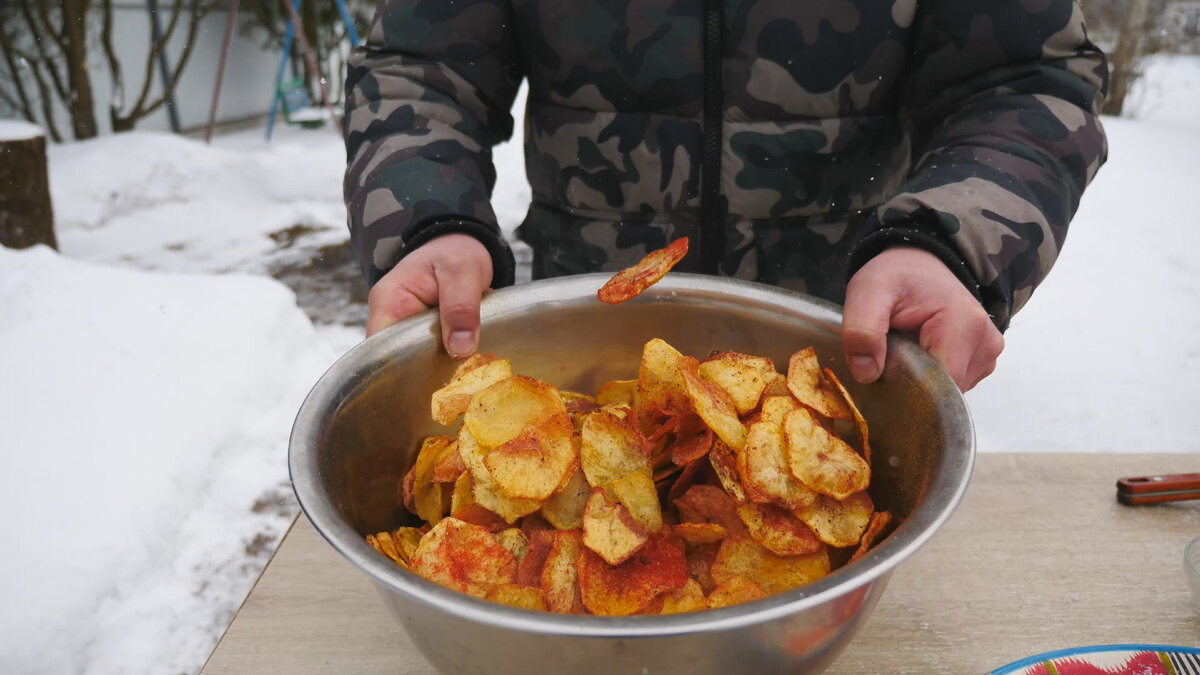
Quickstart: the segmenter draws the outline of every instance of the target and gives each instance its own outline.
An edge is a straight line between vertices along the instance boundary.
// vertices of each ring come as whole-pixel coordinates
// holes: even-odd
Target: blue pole
[[[354,27],[352,19],[343,0],[334,0],[342,17],[353,46],[358,48],[359,44],[359,37]]]
[[[294,36],[295,26],[290,17],[286,30],[281,60],[275,80],[271,110],[269,115],[266,135],[267,141],[271,139],[273,128],[279,105],[279,88],[283,79]],[[297,15],[298,15],[302,0],[295,0],[293,6]]]

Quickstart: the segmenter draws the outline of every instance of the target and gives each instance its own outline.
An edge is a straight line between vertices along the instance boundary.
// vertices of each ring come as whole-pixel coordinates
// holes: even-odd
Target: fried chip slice
[[[750,536],[773,553],[780,556],[794,556],[814,553],[822,548],[822,542],[810,528],[790,512],[780,507],[770,504],[749,503],[739,507],[738,511],[739,515],[747,527]]]
[[[500,584],[487,591],[484,599],[522,609],[538,611],[546,611],[546,606],[541,589],[512,584]]]
[[[763,399],[761,410],[761,421],[769,421],[782,426],[788,413],[800,407],[795,398],[788,394],[780,396],[769,396]]]
[[[685,425],[690,428],[680,428],[676,433],[676,437],[670,448],[672,463],[679,466],[684,466],[706,455],[711,450],[714,440],[714,433],[696,417],[697,423]]]
[[[812,346],[793,354],[790,359],[787,377],[787,387],[799,402],[828,418],[850,420],[851,414],[841,397],[824,381],[816,354]]]
[[[459,434],[458,441],[459,453],[468,470],[464,474],[472,477],[472,493],[473,501],[482,507],[500,516],[508,524],[513,524],[521,517],[537,511],[542,504],[537,500],[512,498],[508,496],[497,486],[484,462],[486,451],[464,425]]]
[[[769,421],[761,421],[751,425],[748,432],[746,446],[737,457],[737,467],[741,482],[750,501],[761,503],[774,503],[792,510],[810,504],[817,499],[817,493],[809,489],[791,473],[783,429],[780,425]]]
[[[621,406],[602,408],[588,415],[584,421],[581,433],[580,459],[582,468],[589,484],[594,487],[601,487],[640,469],[649,467],[644,440],[632,419],[629,409]]]
[[[518,528],[509,528],[494,534],[496,540],[512,554],[519,564],[527,554],[529,545],[527,534]]]
[[[433,393],[431,399],[431,411],[433,419],[440,424],[447,426],[452,425],[458,417],[467,411],[475,395],[495,383],[512,376],[511,365],[507,360],[501,359],[490,353],[472,355],[458,366],[448,384]]]
[[[706,601],[707,608],[715,609],[755,601],[768,596],[767,591],[757,583],[742,575],[735,574],[730,576],[710,593]]]
[[[410,562],[415,551],[423,534],[419,528],[409,527],[402,527],[392,531],[391,535],[392,539],[402,560],[406,563]]]
[[[582,548],[581,537],[579,531],[555,531],[553,536],[540,581],[547,608],[551,611],[561,613],[584,613],[579,584],[579,563]]]
[[[437,523],[449,509],[449,499],[442,485],[431,480],[437,463],[457,444],[455,438],[450,436],[429,436],[424,439],[413,468],[412,499],[415,515],[432,525]]]
[[[443,519],[422,538],[411,561],[411,568],[414,573],[441,585],[478,597],[484,597],[493,585],[515,583],[517,562],[511,553],[501,545],[487,529],[451,517]]]
[[[700,458],[684,466],[672,483],[667,493],[666,498],[663,503],[666,505],[673,505],[677,499],[683,496],[686,492],[696,481],[709,462],[704,458]]]
[[[848,562],[852,562],[866,555],[891,522],[891,513],[886,511],[872,513],[870,521],[866,530],[862,535],[858,549],[851,557]]]
[[[567,530],[578,529],[582,527],[584,510],[591,490],[581,467],[577,462],[571,476],[564,485],[553,494],[542,504],[541,511],[542,516],[555,528],[561,530]]]
[[[871,451],[869,443],[867,422],[848,392],[832,370],[825,368],[824,374],[841,396],[852,416],[855,427],[859,435],[862,455],[867,464],[871,465]]]
[[[635,297],[663,278],[671,268],[684,258],[688,250],[688,237],[680,237],[664,248],[649,253],[634,265],[618,272],[601,287],[597,294],[598,299],[608,304],[619,304]]]
[[[458,452],[457,443],[457,436],[434,465],[430,479],[435,483],[454,483],[466,468],[461,457]]]
[[[738,505],[730,495],[720,488],[711,485],[697,484],[690,487],[684,495],[674,501],[681,521],[685,523],[714,523],[721,526],[729,533],[741,533],[746,529],[737,511]]]
[[[604,490],[610,498],[627,508],[632,517],[650,534],[656,533],[662,528],[663,520],[657,491],[648,466],[629,473],[607,485]]]
[[[526,533],[528,544],[526,552],[518,564],[515,582],[521,585],[541,588],[541,581],[545,564],[556,535],[556,530],[533,530]]]
[[[662,614],[676,614],[703,610],[709,607],[702,587],[697,580],[689,578],[685,584],[680,588],[659,596],[662,601],[662,606],[657,613]]]
[[[739,415],[744,415],[757,408],[764,391],[774,380],[777,375],[774,364],[769,358],[749,355],[736,352],[722,352],[699,363],[698,374],[705,379],[714,383],[728,393]]]
[[[583,545],[600,555],[609,565],[617,565],[628,559],[644,545],[649,537],[644,527],[632,516],[627,508],[622,505],[609,501],[602,489],[594,487],[586,506],[583,521]]]
[[[840,499],[845,498],[868,487],[871,474],[869,464],[847,444],[824,428],[807,409],[801,408],[788,414],[785,420],[784,428],[789,464],[792,474],[811,490]]]
[[[561,415],[567,416],[566,408],[556,389],[550,384],[522,375],[515,375],[494,383],[477,394],[464,415],[464,425],[483,447],[491,448],[499,446],[515,438],[529,427],[540,425],[544,420]]]
[[[688,579],[687,561],[681,548],[675,544],[664,533],[648,540],[638,553],[619,565],[611,565],[585,545],[579,557],[579,583],[583,604],[592,614],[622,616],[631,615],[642,609],[659,595],[684,587]]]
[[[724,539],[727,534],[727,530],[719,524],[709,522],[703,523],[688,522],[672,525],[672,531],[690,545],[700,545],[717,543]]]
[[[595,397],[595,401],[599,406],[624,405],[633,408],[635,405],[638,382],[635,378],[631,380],[615,380],[608,382],[601,387]]]
[[[373,549],[389,558],[399,565],[406,567],[408,562],[401,554],[390,532],[384,531],[374,534],[370,534],[366,535],[366,541]]]
[[[719,386],[702,378],[689,368],[680,368],[688,398],[693,408],[708,427],[725,443],[739,452],[745,443],[746,430],[738,417],[738,413],[729,394]]]
[[[831,546],[840,548],[853,546],[859,543],[870,522],[875,507],[867,492],[857,492],[840,501],[822,494],[813,505],[795,510],[795,515],[807,524],[820,540]]]
[[[548,417],[536,425],[528,427],[511,440],[496,447],[484,455],[483,462],[498,489],[510,498],[543,501],[552,495],[569,477],[569,473],[574,467],[576,455],[572,439],[574,428],[569,417],[565,413]]]
[[[493,532],[498,532],[508,528],[508,523],[497,514],[479,505],[474,499],[474,485],[472,475],[468,472],[463,472],[456,481],[451,497],[450,516],[468,523],[480,526]]]
[[[708,456],[715,473],[724,490],[732,497],[737,504],[742,504],[748,501],[748,495],[741,482],[737,466],[737,456],[731,448],[719,439],[713,445]]]
[[[686,558],[690,577],[698,581],[706,594],[710,592],[716,587],[716,582],[712,579],[711,569],[720,547],[720,543],[697,545],[694,550],[688,552]]]
[[[711,569],[712,577],[718,587],[736,575],[740,575],[753,580],[768,593],[772,594],[788,590],[823,577],[830,572],[830,561],[825,547],[812,554],[788,557],[778,556],[746,534],[727,537],[722,543]]]
[[[692,410],[681,370],[693,370],[699,366],[694,358],[684,356],[663,340],[655,338],[644,344],[637,381],[636,408],[637,418],[646,434],[655,420],[664,414],[679,413]]]

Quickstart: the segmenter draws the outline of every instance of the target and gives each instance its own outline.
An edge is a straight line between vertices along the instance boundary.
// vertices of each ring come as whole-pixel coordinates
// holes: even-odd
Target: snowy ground
[[[51,148],[49,159],[61,256],[45,249],[0,253],[0,509],[9,515],[0,527],[6,555],[0,557],[0,672],[6,673],[196,673],[295,513],[286,474],[286,441],[294,413],[318,374],[361,337],[364,292],[347,248],[340,182],[344,159],[339,138],[330,130],[302,131],[284,128],[268,146],[258,130],[222,136],[212,147],[176,136],[138,133]],[[1200,57],[1157,59],[1132,96],[1133,118],[1107,121],[1112,157],[1084,199],[1058,266],[1010,330],[998,372],[969,395],[982,451],[1197,452],[1200,418],[1191,409],[1200,399],[1200,230],[1190,199],[1200,172]],[[519,143],[497,149],[496,209],[507,232],[519,224],[528,201]]]

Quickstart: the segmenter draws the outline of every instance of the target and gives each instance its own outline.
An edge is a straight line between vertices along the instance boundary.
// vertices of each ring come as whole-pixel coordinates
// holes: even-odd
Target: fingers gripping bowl
[[[930,538],[951,514],[967,486],[974,455],[973,431],[964,401],[953,383],[929,356],[909,340],[891,339],[883,378],[870,387],[853,384],[842,359],[837,307],[770,286],[674,273],[633,301],[615,306],[602,305],[594,298],[606,275],[588,275],[544,281],[497,292],[484,299],[482,349],[503,355],[522,373],[574,391],[594,391],[602,383],[635,375],[644,342],[661,337],[684,353],[702,356],[716,349],[764,355],[784,364],[796,349],[810,344],[847,385],[871,425],[873,456],[871,496],[880,510],[890,510],[900,524],[865,557],[799,589],[743,605],[682,615],[614,617],[568,616],[526,611],[477,600],[414,576],[371,549],[363,535],[395,527],[408,519],[397,489],[424,436],[444,432],[429,417],[429,395],[447,381],[457,364],[440,350],[435,313],[412,318],[365,341],[339,360],[318,382],[298,413],[290,444],[290,470],[296,494],[308,518],[334,548],[373,580],[394,616],[433,666],[446,673],[641,673],[820,672],[846,646],[878,600],[894,568]]]

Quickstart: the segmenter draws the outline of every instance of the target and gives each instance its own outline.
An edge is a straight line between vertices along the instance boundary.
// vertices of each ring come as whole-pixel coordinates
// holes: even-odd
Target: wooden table
[[[1192,605],[1181,565],[1185,542],[1200,535],[1200,502],[1126,508],[1116,503],[1114,482],[1121,476],[1197,472],[1200,459],[1194,455],[991,454],[979,456],[971,485],[959,509],[933,540],[897,570],[874,613],[828,673],[981,673],[1038,652],[1084,645],[1120,643],[1160,643],[1200,647],[1200,610]],[[202,675],[277,673],[380,673],[422,675],[434,673],[392,619],[370,582],[335,553],[302,517],[290,531],[203,669]]]

